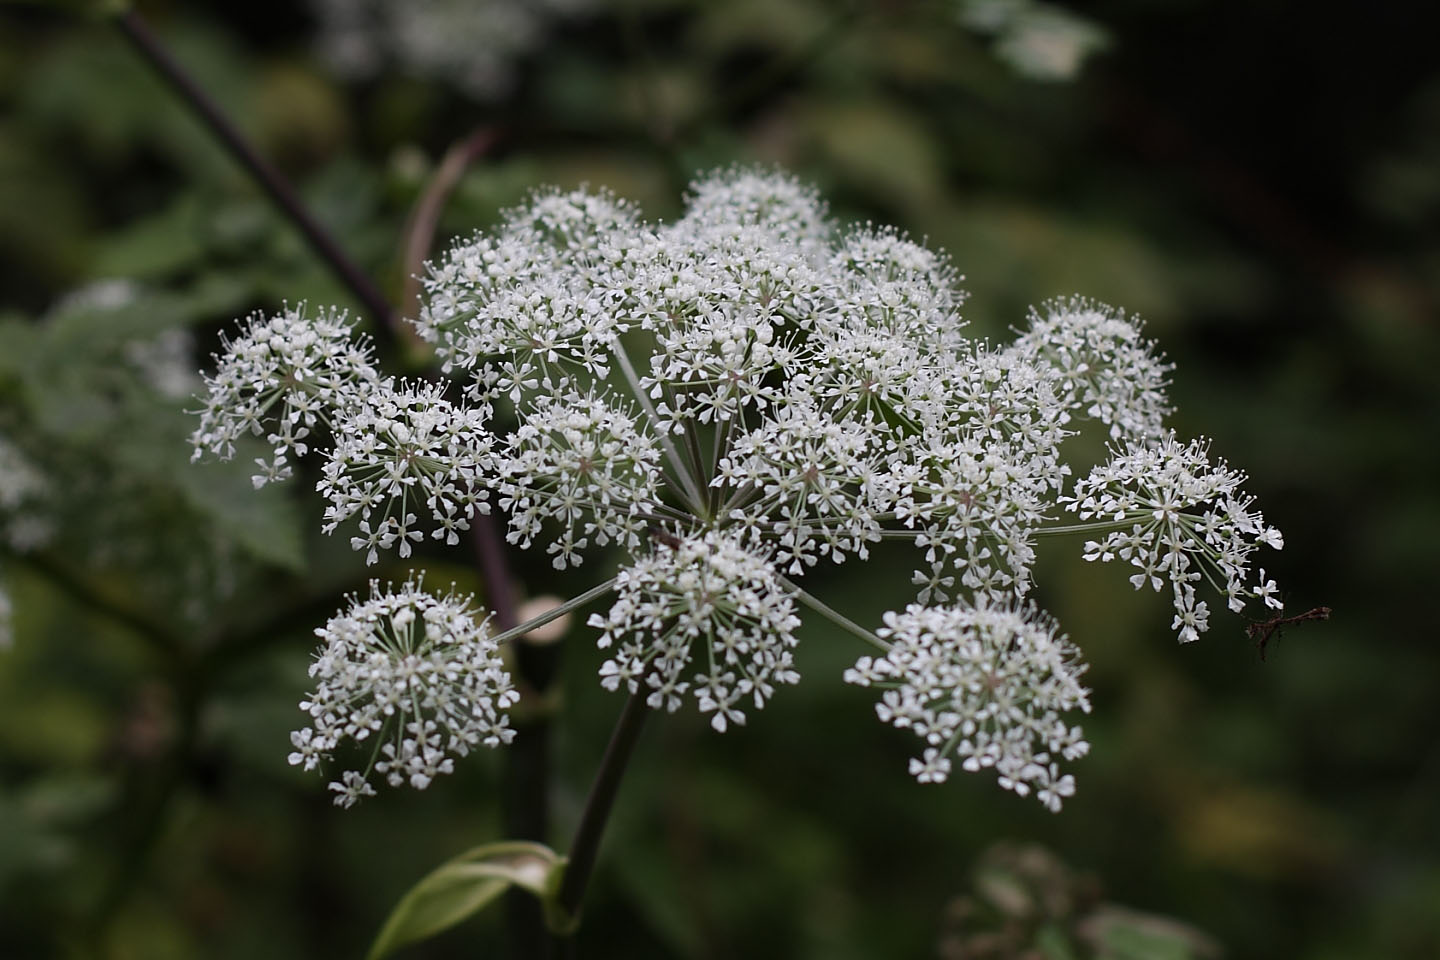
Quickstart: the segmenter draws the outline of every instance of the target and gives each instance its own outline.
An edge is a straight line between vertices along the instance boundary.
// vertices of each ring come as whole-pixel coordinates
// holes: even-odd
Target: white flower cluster
[[[311,5],[321,23],[320,51],[336,72],[347,78],[366,78],[393,62],[404,72],[422,78],[444,79],[476,100],[494,100],[507,94],[514,84],[516,62],[541,44],[551,22],[577,13],[591,5],[591,0],[312,0]]]
[[[837,229],[815,191],[780,173],[731,168],[697,182],[683,218],[657,226],[608,193],[544,191],[493,230],[461,241],[427,269],[418,327],[453,381],[419,388],[380,378],[333,314],[255,321],[220,363],[196,445],[228,456],[235,435],[269,429],[277,467],[321,423],[335,434],[319,488],[330,501],[325,530],[357,517],[356,550],[409,552],[428,529],[450,542],[493,502],[508,515],[509,541],[525,548],[544,543],[557,569],[581,564],[589,547],[615,545],[625,552],[612,609],[590,619],[613,654],[600,671],[607,688],[646,691],[650,706],[674,710],[689,692],[718,730],[740,723],[782,684],[795,683],[796,603],[810,606],[888,653],[858,666],[852,678],[897,685],[878,706],[883,719],[924,727],[930,748],[914,770],[924,780],[942,779],[954,754],[966,769],[996,766],[1003,783],[1055,807],[1072,787],[1053,765],[1084,750],[1080,732],[1061,725],[1058,712],[1085,705],[1076,652],[1036,610],[1019,604],[1030,588],[1036,541],[1063,504],[1082,513],[1081,529],[1109,535],[1086,556],[1122,558],[1174,586],[1184,640],[1206,628],[1193,582],[1211,575],[1237,609],[1248,595],[1272,602],[1273,585],[1243,588],[1255,542],[1280,543],[1236,490],[1240,475],[1204,465],[1203,447],[1181,447],[1165,431],[1167,366],[1124,313],[1080,298],[1047,302],[1012,344],[996,347],[965,334],[959,276],[944,256],[888,228]],[[845,621],[793,582],[821,562],[863,558],[886,538],[915,545],[919,605],[892,616],[879,636]],[[1067,492],[1062,443],[1083,419],[1099,421],[1126,450]]]
[[[453,545],[476,512],[488,513],[488,491],[479,484],[489,465],[490,436],[483,412],[449,403],[439,385],[390,386],[387,382],[339,413],[334,422],[335,441],[317,488],[329,501],[323,531],[330,534],[341,523],[359,514],[359,535],[351,538],[352,548],[367,550],[367,564],[376,562],[379,550],[398,546],[399,557],[410,557],[412,542],[424,539],[412,509],[422,505],[436,525],[432,535]]]
[[[633,414],[604,396],[582,395],[571,390],[552,397],[536,396],[518,429],[507,438],[508,450],[499,467],[500,505],[511,515],[510,541],[528,549],[541,534],[546,519],[560,519],[563,531],[546,546],[559,570],[578,559],[577,552],[594,543],[601,547],[616,541],[632,552],[638,548],[650,516],[644,508],[658,501],[660,451],[655,439],[640,429]]]
[[[588,624],[603,631],[598,644],[603,650],[615,645],[617,654],[601,666],[602,685],[613,691],[624,685],[632,694],[647,687],[649,707],[677,710],[687,689],[693,693],[701,712],[713,713],[711,725],[722,733],[730,723],[744,724],[746,717],[738,705],[749,699],[758,710],[774,693],[774,684],[795,684],[800,677],[793,667],[794,632],[800,622],[794,611],[794,601],[767,557],[742,545],[737,536],[712,530],[680,541],[658,543],[656,549],[622,571],[617,585],[618,599],[606,616],[592,615]],[[680,679],[687,664],[703,655],[691,682]],[[693,652],[697,643],[704,649],[700,656]]]
[[[256,487],[291,476],[290,455],[304,456],[308,448],[307,439],[318,425],[329,425],[338,413],[359,402],[380,378],[370,361],[369,345],[353,336],[352,323],[343,311],[326,310],[309,317],[303,304],[269,318],[252,316],[236,340],[225,339],[216,372],[204,378],[209,393],[200,412],[200,424],[191,437],[196,461],[207,452],[223,460],[233,457],[236,441],[248,434],[263,435],[272,448],[271,458],[256,459],[261,472],[254,477]]]
[[[1109,426],[1112,438],[1129,437],[1156,441],[1166,434],[1162,423],[1170,410],[1165,394],[1170,367],[1159,360],[1154,344],[1140,338],[1138,325],[1126,318],[1123,312],[1078,296],[1044,303],[1040,311],[1031,310],[1029,327],[1016,342],[1015,349],[1032,360],[1043,362],[1057,374],[1065,405]]]
[[[877,712],[882,721],[911,730],[927,744],[922,756],[910,761],[910,770],[921,783],[945,781],[951,769],[950,754],[959,756],[966,771],[995,768],[1000,785],[1023,796],[1034,790],[1039,800],[1054,812],[1074,790],[1073,776],[1060,774],[1057,758],[1074,760],[1089,751],[1080,728],[1067,726],[1059,713],[1077,708],[1089,712],[1088,692],[1078,680],[1085,669],[1076,647],[1057,632],[1055,624],[1036,612],[981,598],[975,606],[931,607],[913,605],[902,613],[889,612],[878,635],[891,645],[883,657],[863,657],[845,675],[845,681],[884,690]]]
[[[309,672],[317,688],[301,706],[313,724],[293,733],[289,762],[310,771],[329,759],[344,740],[376,743],[365,768],[345,770],[331,786],[339,805],[350,807],[361,797],[375,795],[369,776],[378,772],[390,786],[426,787],[436,776],[453,772],[454,756],[464,757],[477,745],[493,746],[510,742],[514,734],[503,711],[519,700],[485,623],[468,599],[451,594],[440,599],[424,591],[418,581],[384,589],[373,581],[369,600],[354,599],[350,607],[315,632],[323,644]]]
[[[49,484],[45,475],[19,447],[4,435],[0,433],[0,544],[17,553],[24,553],[44,546],[54,536],[54,524],[44,508]]]
[[[1275,582],[1260,569],[1258,587],[1246,584],[1251,556],[1261,545],[1281,549],[1284,541],[1278,529],[1266,525],[1252,498],[1239,491],[1246,475],[1221,463],[1211,466],[1204,441],[1181,444],[1172,434],[1155,444],[1133,444],[1075,484],[1074,498],[1067,498],[1066,506],[1085,520],[1099,520],[1124,527],[1084,546],[1086,560],[1123,560],[1139,570],[1129,580],[1137,590],[1148,584],[1158,592],[1168,582],[1172,589],[1176,614],[1172,629],[1178,629],[1181,642],[1193,641],[1208,628],[1208,605],[1196,597],[1195,584],[1204,579],[1226,596],[1231,611],[1242,612],[1247,598],[1260,598],[1268,608],[1282,609]]]

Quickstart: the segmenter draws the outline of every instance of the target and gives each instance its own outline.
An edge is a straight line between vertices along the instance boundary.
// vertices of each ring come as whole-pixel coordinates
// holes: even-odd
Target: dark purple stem
[[[383,336],[393,336],[395,316],[387,300],[366,274],[361,271],[327,232],[304,207],[293,189],[280,173],[251,146],[244,136],[213,100],[162,44],[138,12],[131,7],[115,17],[120,30],[150,66],[180,97],[254,179],[275,204],[303,234],[310,245],[371,314]]]
[[[645,702],[647,694],[643,688],[630,695],[618,720],[585,804],[577,831],[568,854],[569,863],[564,875],[558,897],[559,906],[573,919],[578,913],[596,861],[604,830],[625,771],[649,712]]]

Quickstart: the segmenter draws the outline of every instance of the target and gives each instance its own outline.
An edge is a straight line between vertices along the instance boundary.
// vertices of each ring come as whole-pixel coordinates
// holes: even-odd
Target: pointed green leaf
[[[256,558],[296,572],[304,572],[306,563],[302,532],[304,525],[299,505],[287,484],[270,484],[257,490],[249,477],[255,471],[248,460],[236,460],[181,465],[170,475],[185,502],[213,522],[218,530],[232,539]]]
[[[542,844],[520,841],[508,841],[477,847],[437,868],[408,891],[391,912],[367,955],[367,960],[379,960],[404,945],[428,938],[462,921],[485,907],[512,886],[530,891],[543,901],[553,896],[566,860]]]

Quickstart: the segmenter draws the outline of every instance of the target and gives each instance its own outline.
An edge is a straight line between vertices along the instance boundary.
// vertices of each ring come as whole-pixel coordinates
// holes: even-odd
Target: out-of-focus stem
[[[473,132],[450,147],[422,193],[409,219],[404,238],[403,263],[405,274],[401,306],[411,316],[418,315],[420,295],[419,274],[432,249],[439,220],[445,204],[468,168],[493,148],[499,136],[494,128],[484,127]],[[423,345],[413,329],[407,326],[402,336],[411,348],[418,349]]]
[[[392,334],[396,319],[385,297],[305,208],[289,183],[271,164],[260,155],[214,101],[162,44],[139,13],[131,7],[115,16],[119,29],[142,57],[205,125],[234,158],[241,164],[281,211],[302,233],[309,244],[372,315],[380,329],[386,334]]]

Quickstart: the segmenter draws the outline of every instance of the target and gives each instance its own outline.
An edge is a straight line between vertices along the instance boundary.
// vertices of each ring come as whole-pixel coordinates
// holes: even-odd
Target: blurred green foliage
[[[1128,590],[1123,577],[1079,563],[1077,544],[1045,543],[1037,596],[1087,652],[1095,703],[1077,797],[1055,818],[975,777],[923,789],[903,773],[908,742],[875,722],[867,696],[838,682],[855,649],[813,624],[797,656],[808,681],[723,738],[685,714],[653,723],[625,784],[584,920],[589,956],[778,957],[1198,957],[1399,958],[1440,956],[1440,660],[1431,595],[1439,530],[1440,72],[1413,3],[1374,2],[1363,17],[1283,3],[1109,0],[1085,6],[1109,45],[1066,84],[1018,74],[940,0],[616,0],[554,30],[505,103],[474,104],[441,84],[393,76],[342,86],[315,56],[305,7],[287,3],[142,5],[176,55],[297,183],[318,217],[397,300],[403,289],[402,247],[408,215],[448,145],[483,125],[504,131],[499,148],[469,170],[443,213],[441,234],[467,233],[545,182],[607,184],[655,216],[672,215],[694,170],[734,162],[781,163],[817,183],[842,217],[896,223],[948,250],[966,278],[975,330],[1002,339],[1031,302],[1075,291],[1139,311],[1175,363],[1176,426],[1253,474],[1249,487],[1290,545],[1273,568],[1293,611],[1326,603],[1335,619],[1291,630],[1260,661],[1239,619],[1219,619],[1201,644],[1174,647],[1163,602]],[[499,838],[500,757],[478,756],[447,782],[333,811],[321,781],[284,765],[315,626],[370,575],[342,545],[321,537],[306,483],[251,492],[246,463],[189,465],[184,397],[167,396],[134,347],[183,330],[201,361],[233,318],[289,299],[354,306],[345,290],[105,21],[12,4],[0,9],[0,430],[46,472],[57,537],[42,553],[0,557],[0,575],[15,603],[15,647],[0,654],[0,957],[358,957],[401,892],[457,851]],[[575,628],[564,645],[556,843],[564,845],[620,701],[597,687],[590,637]],[[905,560],[882,552],[870,566],[816,572],[863,623],[906,600]],[[468,957],[506,939],[499,915],[478,918],[407,955]],[[1064,911],[1018,912],[995,885],[997,869],[1032,902],[1089,875]],[[596,573],[564,577],[521,557],[528,593],[564,593]],[[1100,900],[1127,904],[1116,942],[1083,925]],[[478,589],[464,556],[432,554],[431,577]],[[994,852],[1005,838],[1044,845],[1051,855]],[[993,948],[980,953],[969,925],[982,915]],[[124,297],[96,296],[95,282],[119,279]]]

